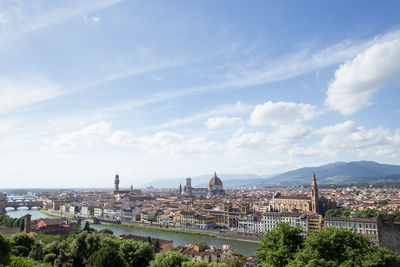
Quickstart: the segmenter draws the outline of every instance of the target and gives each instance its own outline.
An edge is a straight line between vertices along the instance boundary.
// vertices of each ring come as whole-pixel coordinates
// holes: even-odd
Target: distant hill
[[[216,174],[222,179],[225,188],[241,186],[258,186],[281,185],[309,185],[311,182],[312,173],[315,172],[319,184],[335,184],[368,183],[384,183],[395,182],[400,183],[400,166],[396,165],[382,164],[371,161],[355,161],[351,162],[336,162],[314,167],[305,167],[275,175],[239,174]],[[179,179],[157,180],[149,182],[146,186],[152,186],[160,188],[178,188],[180,183],[184,186],[186,183],[185,177]],[[192,177],[192,187],[207,187],[208,182],[213,174]]]
[[[310,184],[312,173],[315,172],[319,183],[322,184],[337,184],[360,183],[394,182],[400,182],[400,166],[396,165],[382,164],[371,161],[355,161],[351,162],[337,162],[315,167],[306,167],[283,173],[264,180],[262,184],[282,184],[287,185]]]

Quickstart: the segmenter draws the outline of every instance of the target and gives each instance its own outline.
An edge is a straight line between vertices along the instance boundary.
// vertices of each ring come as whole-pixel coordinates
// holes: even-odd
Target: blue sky
[[[140,186],[154,179],[179,178],[214,173],[254,173],[262,175],[276,173],[299,167],[318,165],[335,161],[372,160],[384,163],[400,164],[400,84],[400,22],[398,1],[338,1],[146,1],[95,0],[91,1],[0,1],[0,157],[3,180],[2,187],[97,187],[112,186],[113,175],[119,172],[122,186]]]

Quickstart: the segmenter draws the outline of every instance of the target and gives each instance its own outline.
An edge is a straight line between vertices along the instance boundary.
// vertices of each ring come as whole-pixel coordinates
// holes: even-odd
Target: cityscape
[[[2,176],[0,187],[0,266],[15,267],[317,267],[400,267],[400,1],[275,1],[212,1],[74,0],[62,1],[40,0],[0,0],[0,168]]]

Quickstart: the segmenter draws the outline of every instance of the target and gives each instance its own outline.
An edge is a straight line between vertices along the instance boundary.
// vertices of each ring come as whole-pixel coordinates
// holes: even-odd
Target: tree
[[[41,242],[36,242],[33,246],[29,254],[29,257],[33,259],[38,261],[42,260],[43,254],[44,256]]]
[[[158,238],[157,237],[156,242],[154,248],[155,253],[159,253],[161,249],[160,246],[160,242]]]
[[[27,257],[29,254],[29,249],[27,247],[23,246],[12,246],[12,250],[11,250],[12,255],[23,257]]]
[[[227,265],[222,263],[223,264],[219,263],[211,262],[213,263],[208,263],[204,261],[185,261],[187,262],[182,262],[182,267],[227,267]]]
[[[103,247],[95,253],[90,256],[89,258],[86,266],[91,267],[123,267],[125,266],[124,262],[122,258],[116,249],[111,247]]]
[[[114,235],[113,231],[109,229],[103,229],[99,231],[98,232],[98,233],[107,234]]]
[[[43,260],[45,263],[49,263],[53,264],[56,259],[57,259],[57,255],[53,253],[48,253],[50,254],[45,255],[43,259]]]
[[[288,262],[292,259],[294,254],[302,247],[304,240],[303,236],[301,234],[303,230],[299,227],[292,227],[285,223],[281,223],[276,225],[275,229],[265,234],[263,239],[260,243],[256,251],[258,258],[263,262],[270,266],[286,266]]]
[[[90,226],[88,221],[87,220],[83,229],[85,231],[90,231]]]
[[[26,233],[22,232],[23,233],[19,233],[15,234],[11,237],[11,241],[13,246],[25,246],[30,251],[35,243],[35,239]]]
[[[0,234],[0,264],[7,265],[10,261],[11,247],[11,243],[9,239]]]
[[[121,254],[127,266],[144,267],[150,266],[149,265],[150,261],[153,260],[153,255],[151,246],[146,242],[140,242],[132,240],[128,240],[124,242],[123,242],[120,247]]]
[[[339,228],[328,227],[317,232],[311,232],[308,239],[305,240],[303,249],[299,250],[295,255],[293,260],[289,264],[289,266],[400,266],[400,258],[387,250],[373,245],[368,238],[358,233],[354,233],[350,230]]]
[[[150,263],[150,267],[181,267],[182,263],[190,260],[188,256],[179,252],[173,251],[166,251],[168,252],[163,252],[156,255],[155,259]]]

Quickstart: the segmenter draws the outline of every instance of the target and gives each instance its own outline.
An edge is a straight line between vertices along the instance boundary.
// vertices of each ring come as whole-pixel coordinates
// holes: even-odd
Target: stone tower
[[[312,186],[311,190],[312,196],[312,212],[316,213],[320,212],[319,211],[318,190],[317,183],[315,173],[313,173],[312,182]]]
[[[186,187],[187,193],[190,197],[192,194],[191,179],[192,178],[186,178]]]
[[[24,232],[29,234],[31,231],[31,216],[32,215],[29,214],[25,215],[24,220]]]
[[[120,183],[119,179],[119,175],[117,174],[116,173],[114,182],[115,186],[114,191],[119,191],[119,181]]]

